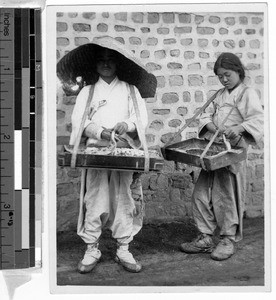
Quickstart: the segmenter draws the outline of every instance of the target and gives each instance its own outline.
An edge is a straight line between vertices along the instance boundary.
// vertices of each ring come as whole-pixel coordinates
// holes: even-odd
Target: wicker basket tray
[[[124,170],[140,172],[144,172],[145,158],[143,155],[143,151],[139,150],[130,149],[122,148],[117,148],[113,154],[108,153],[108,148],[83,147],[79,149],[77,156],[76,163],[76,167],[92,168],[97,169],[105,169]],[[160,154],[155,150],[149,150],[149,171],[159,171],[163,170],[164,160]],[[66,167],[71,165],[72,150],[72,146],[64,146],[62,150],[58,155],[58,165],[62,167]]]
[[[208,141],[194,138],[188,140],[176,143],[162,149],[163,154],[166,159],[184,163],[190,165],[198,167],[202,167],[201,161],[200,157],[208,143]],[[232,146],[233,152],[227,151],[223,144],[213,143],[207,152],[203,160],[206,170],[215,170],[220,168],[225,167],[238,162],[246,159],[247,154],[245,148],[233,147]]]

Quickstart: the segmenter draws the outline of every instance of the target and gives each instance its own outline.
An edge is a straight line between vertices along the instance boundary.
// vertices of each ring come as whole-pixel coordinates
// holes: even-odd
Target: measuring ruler
[[[37,132],[36,127],[41,131],[41,126],[37,126],[36,116],[42,116],[42,105],[36,105],[38,100],[42,101],[41,54],[40,10],[36,9],[0,8],[0,115],[0,131],[1,135],[0,152],[0,181],[1,185],[0,228],[0,269],[25,268],[35,266],[35,223],[36,219],[35,210],[35,190],[36,176],[42,172],[36,172],[36,161],[41,157],[41,149],[36,144],[37,136],[41,142],[41,133]]]

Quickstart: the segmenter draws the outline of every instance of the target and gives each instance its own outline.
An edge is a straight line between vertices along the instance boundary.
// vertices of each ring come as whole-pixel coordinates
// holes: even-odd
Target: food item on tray
[[[120,148],[112,149],[109,147],[95,147],[89,146],[87,147],[79,148],[78,153],[84,154],[99,155],[120,156],[138,157],[142,157],[146,156],[144,151],[139,149],[125,148]],[[162,158],[158,151],[153,149],[149,149],[149,156],[152,158]],[[69,146],[65,146],[65,150],[69,152],[73,152],[73,148]]]

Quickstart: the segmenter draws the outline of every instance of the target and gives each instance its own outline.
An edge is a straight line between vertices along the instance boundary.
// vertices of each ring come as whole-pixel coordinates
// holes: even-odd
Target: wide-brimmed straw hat
[[[104,37],[94,38],[92,42],[87,44],[82,45],[66,54],[57,64],[57,75],[63,84],[68,85],[77,84],[77,77],[82,77],[82,79],[87,84],[94,84],[98,79],[98,75],[96,71],[96,55],[101,49],[106,48],[115,50],[119,61],[117,65],[117,75],[119,79],[137,87],[142,97],[145,98],[154,97],[156,91],[157,83],[156,77],[152,74],[147,72],[145,66],[135,57],[134,53],[126,48],[126,46],[113,38],[105,35]]]

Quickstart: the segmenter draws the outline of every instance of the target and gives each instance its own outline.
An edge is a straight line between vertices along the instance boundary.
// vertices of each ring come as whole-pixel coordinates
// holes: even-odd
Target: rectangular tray
[[[202,152],[203,152],[209,141],[194,138],[188,140],[176,143],[162,149],[165,159],[183,163],[197,167],[201,167],[200,156]],[[246,149],[238,147],[232,147],[232,149],[237,150],[238,153],[228,152],[223,144],[213,143],[203,159],[203,161],[207,170],[214,170],[225,167],[238,162],[246,159],[247,154]]]
[[[76,161],[76,167],[92,168],[97,169],[105,169],[124,170],[140,172],[144,171],[145,158],[140,156],[132,156],[106,155],[90,154],[78,153]],[[72,154],[64,149],[62,152],[58,153],[58,165],[62,167],[70,167]],[[160,158],[150,157],[149,162],[149,171],[162,171],[164,163],[164,159],[160,156]]]

